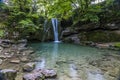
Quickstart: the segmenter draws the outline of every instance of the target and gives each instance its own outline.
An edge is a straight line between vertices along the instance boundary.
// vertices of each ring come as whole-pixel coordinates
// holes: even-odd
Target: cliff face
[[[110,23],[105,23],[104,26],[101,27],[99,24],[91,24],[93,23],[86,24],[76,27],[69,27],[63,30],[61,35],[61,39],[66,42],[76,43],[80,43],[82,41],[86,41],[101,42],[113,42],[120,41],[120,20],[115,20],[117,21],[113,21]]]

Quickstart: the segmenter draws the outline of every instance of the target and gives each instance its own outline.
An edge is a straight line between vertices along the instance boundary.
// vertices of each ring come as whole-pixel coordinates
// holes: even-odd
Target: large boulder
[[[61,36],[61,38],[65,36],[70,36],[70,35],[78,33],[75,29],[69,27],[67,28],[66,29],[62,31]]]
[[[35,63],[28,63],[23,66],[23,71],[28,72],[30,72],[35,69]]]
[[[57,74],[55,70],[51,69],[36,69],[34,70],[30,73],[26,74],[23,76],[23,80],[43,80],[47,78],[56,78],[57,76]]]
[[[55,70],[51,69],[45,69],[41,71],[43,72],[42,73],[45,77],[46,78],[56,78],[57,74]]]
[[[67,37],[62,41],[66,42],[75,43],[79,44],[80,43],[80,39],[78,35],[76,34],[74,35],[70,35],[72,36]]]
[[[4,69],[0,71],[0,75],[3,75],[0,77],[5,79],[3,80],[15,80],[15,79],[17,75],[17,71],[12,69]],[[1,79],[0,78],[0,80],[1,80]]]
[[[25,39],[21,40],[18,40],[18,47],[26,47],[27,45],[27,40]]]

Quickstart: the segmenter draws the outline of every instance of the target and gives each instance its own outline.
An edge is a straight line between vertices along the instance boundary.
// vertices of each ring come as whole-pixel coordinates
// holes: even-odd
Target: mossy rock
[[[120,48],[120,42],[118,42],[113,45],[117,48]]]
[[[120,34],[114,33],[116,32],[108,31],[104,31],[100,30],[98,31],[93,31],[87,32],[83,34],[82,32],[82,34],[80,33],[79,37],[80,35],[80,40],[83,41],[87,41],[100,42],[116,42],[120,41]]]

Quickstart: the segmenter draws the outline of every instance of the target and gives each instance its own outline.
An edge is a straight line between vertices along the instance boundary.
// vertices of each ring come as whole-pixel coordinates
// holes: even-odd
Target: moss
[[[93,32],[88,32],[86,36],[87,36],[88,41],[101,42],[102,41],[106,42],[108,39],[107,33],[105,32],[100,31],[97,31]]]
[[[120,42],[118,42],[113,45],[117,48],[120,48]]]
[[[114,32],[110,32],[109,37],[112,43],[113,42],[117,42],[115,41],[119,42],[120,40],[120,34],[118,34]]]
[[[84,33],[85,34],[81,33],[83,34],[79,36],[81,36],[80,40],[83,41],[87,41],[100,42],[114,42],[118,41],[116,42],[120,41],[120,34],[115,33],[111,31],[104,31],[100,30],[102,31],[98,30],[100,31],[92,31]]]
[[[3,37],[4,35],[4,30],[0,30],[0,37]]]

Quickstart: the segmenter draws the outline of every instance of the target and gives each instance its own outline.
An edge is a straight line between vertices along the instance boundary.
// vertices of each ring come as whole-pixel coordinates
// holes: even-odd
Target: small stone
[[[0,54],[3,50],[3,47],[0,46]]]
[[[2,64],[3,60],[1,58],[0,60],[0,64]]]
[[[21,62],[28,62],[29,61],[27,57],[22,57],[20,58]]]
[[[108,71],[108,72],[110,76],[115,77],[119,76],[119,72],[120,72],[119,68],[115,68]]]
[[[9,62],[12,63],[19,64],[20,62],[20,60],[18,59],[14,59]]]
[[[0,55],[0,59],[5,59],[7,57],[4,55]]]
[[[5,51],[4,55],[6,58],[10,58],[14,55],[13,51],[12,53],[6,52]]]
[[[8,44],[2,44],[4,43],[0,44],[0,46],[2,46],[4,48],[9,48],[11,46]]]
[[[3,54],[8,55],[11,54],[7,52]]]
[[[24,56],[27,55],[34,53],[34,51],[32,50],[27,50],[23,51],[23,54]]]
[[[12,69],[4,69],[0,71],[1,75],[2,74],[5,79],[6,80],[15,80],[15,79],[17,75],[17,71]]]
[[[18,54],[21,52],[19,51],[15,52]]]
[[[30,72],[35,69],[35,63],[28,63],[23,66],[23,71],[28,72]]]

